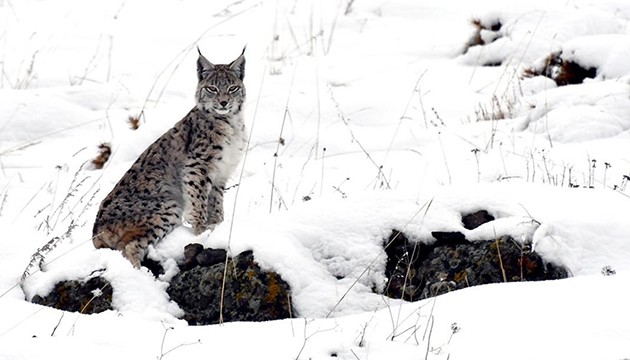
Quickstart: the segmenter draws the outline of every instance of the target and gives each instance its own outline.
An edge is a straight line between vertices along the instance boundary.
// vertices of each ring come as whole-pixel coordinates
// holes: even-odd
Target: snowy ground
[[[0,0],[0,359],[68,358],[186,358],[202,356],[241,359],[526,359],[630,359],[630,321],[628,284],[630,280],[630,79],[630,5],[625,1],[482,1],[434,2],[409,0],[149,1]],[[263,268],[277,271],[290,284],[299,318],[283,321],[190,327],[177,318],[182,311],[167,298],[165,280],[174,275],[175,261],[161,280],[134,268],[115,251],[94,249],[89,236],[98,204],[140,153],[193,106],[197,44],[213,63],[231,62],[246,44],[247,123],[251,136],[248,153],[226,196],[226,221],[213,232],[194,237],[188,229],[179,228],[150,252],[155,259],[177,259],[183,246],[193,241],[237,252],[252,248]],[[560,281],[487,285],[461,290],[422,302],[404,303],[373,294],[370,289],[384,285],[382,241],[395,228],[420,241],[431,241],[430,231],[461,231],[472,241],[508,234],[533,246],[547,261],[568,267],[573,277]],[[84,278],[101,268],[114,288],[114,311],[90,316],[63,312],[31,304],[24,299],[47,292],[59,280]],[[549,53],[561,51],[566,60],[597,69],[597,76],[581,84],[558,87],[550,78],[522,78],[523,70],[543,64]],[[481,209],[488,210],[498,219],[470,232],[460,224],[460,214]],[[102,171],[89,165],[103,142],[112,143],[112,156]],[[32,254],[49,243],[41,269],[29,265]],[[465,48],[476,32],[472,20],[485,27],[478,35],[487,45]],[[142,115],[139,129],[131,130],[127,118]]]

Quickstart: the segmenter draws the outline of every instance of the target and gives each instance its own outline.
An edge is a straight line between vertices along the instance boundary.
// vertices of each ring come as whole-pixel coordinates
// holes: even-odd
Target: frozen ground
[[[207,356],[239,359],[507,359],[630,359],[630,321],[628,285],[630,278],[630,188],[630,5],[623,1],[484,1],[447,3],[408,0],[274,1],[142,1],[0,0],[0,359],[68,358],[184,358]],[[298,319],[262,323],[243,323],[190,327],[177,318],[182,312],[166,295],[166,280],[176,272],[174,264],[160,280],[134,268],[115,251],[93,249],[89,236],[98,204],[140,153],[192,107],[197,44],[211,62],[230,62],[246,44],[247,123],[251,136],[248,153],[226,196],[226,221],[213,232],[194,237],[186,228],[177,229],[150,252],[157,259],[177,259],[183,246],[193,241],[238,252],[251,248],[263,268],[277,271],[291,286]],[[460,231],[474,241],[508,234],[533,246],[547,261],[567,267],[574,277],[558,281],[486,285],[457,291],[422,302],[405,303],[375,295],[370,289],[384,285],[382,242],[396,228],[421,241],[431,241],[430,231]],[[93,315],[66,313],[24,301],[49,290],[57,280],[84,278],[101,267],[114,288],[114,311]],[[559,87],[544,77],[522,78],[523,70],[544,64],[549,54],[561,52],[564,59],[598,71],[582,84]],[[488,210],[498,219],[470,232],[460,224],[461,213],[481,209]],[[112,143],[112,155],[102,171],[90,165],[102,142]],[[45,255],[41,269],[29,265],[32,255],[49,243],[56,247]],[[476,33],[475,18],[485,45],[466,48]],[[141,116],[138,130],[130,130],[128,117]]]

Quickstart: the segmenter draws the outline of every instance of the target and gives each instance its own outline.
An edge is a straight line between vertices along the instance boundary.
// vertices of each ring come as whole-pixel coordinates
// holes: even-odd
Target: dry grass
[[[92,166],[96,169],[102,169],[107,161],[108,161],[112,151],[111,150],[111,145],[108,143],[101,143],[98,147],[99,151],[97,156],[93,159],[91,161]]]
[[[140,124],[140,116],[136,115],[131,115],[128,117],[128,121],[129,125],[132,130],[136,130],[139,128]]]

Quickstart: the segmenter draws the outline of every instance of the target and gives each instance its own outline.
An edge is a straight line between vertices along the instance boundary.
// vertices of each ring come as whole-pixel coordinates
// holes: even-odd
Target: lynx
[[[100,205],[93,229],[93,242],[95,247],[117,249],[138,269],[145,256],[149,245],[163,238],[184,220],[190,224],[196,235],[213,228],[223,221],[223,192],[228,179],[240,161],[246,146],[246,132],[243,119],[242,109],[246,94],[243,82],[245,62],[244,52],[235,60],[229,64],[214,65],[199,52],[197,63],[198,84],[195,95],[196,104],[185,117],[147,148],[124,175]]]

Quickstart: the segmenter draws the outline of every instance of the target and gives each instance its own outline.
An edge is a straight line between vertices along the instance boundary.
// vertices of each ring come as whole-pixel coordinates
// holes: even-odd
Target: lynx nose
[[[220,101],[220,105],[225,108],[227,106],[228,102],[229,101],[222,100],[224,101]]]

